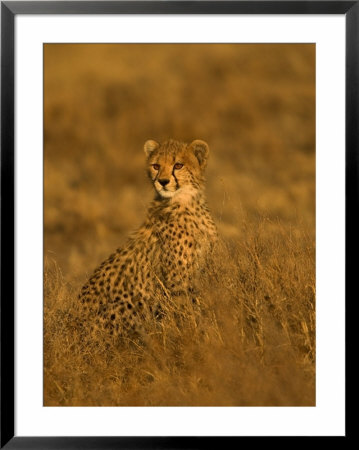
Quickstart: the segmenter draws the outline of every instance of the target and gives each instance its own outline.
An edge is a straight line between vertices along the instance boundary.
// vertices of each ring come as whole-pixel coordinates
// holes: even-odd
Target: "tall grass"
[[[315,292],[313,243],[305,234],[283,229],[278,223],[271,233],[266,232],[266,220],[262,219],[258,226],[245,226],[243,241],[234,244],[222,243],[199,281],[200,294],[198,304],[188,303],[177,305],[170,299],[163,298],[164,319],[147,325],[150,331],[145,340],[114,340],[104,335],[100,343],[95,343],[77,327],[78,307],[74,293],[66,284],[56,262],[46,260],[45,281],[45,405],[170,406],[276,406],[311,405],[315,404]]]

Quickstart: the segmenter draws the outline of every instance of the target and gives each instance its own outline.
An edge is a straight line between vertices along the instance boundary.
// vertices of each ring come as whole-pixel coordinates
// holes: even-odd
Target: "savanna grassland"
[[[44,46],[44,402],[48,406],[315,406],[315,45],[91,45],[51,45]],[[180,314],[173,303],[165,304],[166,317],[156,324],[145,342],[114,342],[104,337],[102,346],[82,337],[77,324],[77,293],[95,267],[124,242],[131,231],[140,226],[153,193],[145,172],[144,142],[148,139],[162,141],[169,138],[190,142],[195,139],[207,140],[211,150],[207,173],[207,199],[221,238],[221,244],[201,279],[200,312],[189,304]]]

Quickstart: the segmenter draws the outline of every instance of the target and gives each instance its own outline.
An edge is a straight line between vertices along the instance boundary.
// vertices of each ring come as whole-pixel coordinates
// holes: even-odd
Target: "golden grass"
[[[44,295],[44,404],[70,406],[130,405],[149,406],[258,406],[315,405],[315,50],[313,45],[46,45],[45,50],[45,125],[44,232],[45,248]],[[167,300],[164,306],[167,315],[160,323],[154,323],[146,342],[113,342],[104,336],[102,345],[97,345],[81,333],[76,320],[78,316],[77,293],[93,269],[127,238],[128,233],[141,223],[153,193],[144,175],[143,143],[150,138],[161,140],[169,137],[190,141],[196,138],[207,140],[211,149],[207,178],[207,197],[223,242],[199,283],[201,292],[200,305],[183,305],[182,309]]]
[[[206,405],[210,406],[261,405],[314,405],[314,364],[315,354],[314,255],[312,242],[305,235],[295,236],[279,228],[265,237],[261,234],[267,221],[262,221],[260,227],[248,232],[246,241],[229,247],[223,244],[200,283],[202,287],[200,305],[185,304],[181,307],[163,298],[165,318],[151,327],[152,331],[145,343],[137,342],[114,342],[104,335],[100,346],[81,336],[75,319],[78,315],[76,297],[66,285],[60,270],[54,261],[46,260],[45,295],[45,379],[46,405],[134,405],[149,406]]]

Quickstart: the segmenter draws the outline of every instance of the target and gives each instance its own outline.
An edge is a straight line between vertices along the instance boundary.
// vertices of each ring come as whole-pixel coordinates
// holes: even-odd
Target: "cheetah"
[[[81,316],[92,320],[91,329],[106,331],[113,336],[119,336],[130,333],[143,333],[143,327],[148,319],[160,319],[163,313],[159,299],[168,296],[175,302],[189,295],[194,295],[194,280],[197,273],[203,269],[206,258],[217,241],[217,230],[206,203],[204,191],[204,174],[209,152],[209,145],[201,140],[195,140],[190,144],[172,140],[161,143],[149,139],[144,146],[147,164],[147,172],[155,191],[155,197],[148,210],[147,216],[143,224],[128,240],[127,244],[122,248],[117,250],[97,268],[82,289],[79,296],[81,312]]]

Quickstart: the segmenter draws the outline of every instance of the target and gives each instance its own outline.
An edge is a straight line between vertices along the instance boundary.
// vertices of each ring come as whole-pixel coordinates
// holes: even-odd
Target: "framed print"
[[[352,255],[357,243],[358,145],[358,1],[311,2],[173,1],[157,2],[11,2],[1,2],[2,111],[1,118],[1,446],[5,448],[200,448],[210,445],[237,445],[245,437],[347,436],[345,407],[345,313],[353,290]]]

